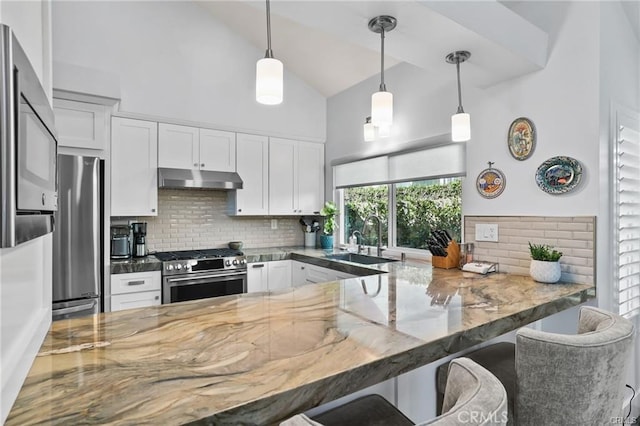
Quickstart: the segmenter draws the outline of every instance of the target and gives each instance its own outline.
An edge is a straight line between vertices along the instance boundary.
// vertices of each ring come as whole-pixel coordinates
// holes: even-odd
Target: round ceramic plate
[[[538,167],[535,177],[536,182],[540,189],[550,194],[561,194],[569,192],[575,189],[581,181],[582,173],[582,166],[580,162],[574,158],[563,156],[557,156],[547,160]]]
[[[506,183],[504,175],[499,169],[489,168],[482,171],[478,176],[476,182],[476,187],[481,196],[488,198],[494,198],[500,195],[504,190]]]

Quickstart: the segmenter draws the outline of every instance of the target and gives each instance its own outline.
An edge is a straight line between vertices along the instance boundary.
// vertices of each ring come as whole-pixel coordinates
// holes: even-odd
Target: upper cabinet
[[[101,105],[58,99],[53,99],[53,105],[59,146],[100,150],[105,150],[107,147],[107,133],[108,119],[109,115],[106,107]]]
[[[160,123],[158,130],[158,167],[232,172],[236,171],[236,140],[235,133]]]
[[[157,208],[158,123],[147,121],[113,117],[112,121],[111,160],[111,216],[157,216]]]
[[[269,178],[269,144],[268,137],[238,133],[236,142],[237,154],[237,172],[243,181],[243,189],[230,192],[229,196],[230,204],[229,214],[238,216],[251,215],[265,216],[269,214],[268,182]]]
[[[269,147],[269,215],[318,215],[322,206],[324,187],[324,146],[320,144],[275,138],[270,138]]]

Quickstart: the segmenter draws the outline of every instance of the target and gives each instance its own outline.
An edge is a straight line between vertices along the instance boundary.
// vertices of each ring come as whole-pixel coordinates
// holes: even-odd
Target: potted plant
[[[335,217],[338,213],[337,208],[334,202],[328,201],[321,210],[321,214],[324,218],[324,225],[323,229],[324,233],[320,237],[321,249],[333,249],[334,245],[333,235],[334,231],[337,227],[337,225]]]
[[[529,248],[531,256],[530,275],[535,281],[545,283],[555,283],[559,281],[561,276],[561,270],[559,260],[563,253],[558,251],[547,245],[543,245],[531,244],[529,241]]]

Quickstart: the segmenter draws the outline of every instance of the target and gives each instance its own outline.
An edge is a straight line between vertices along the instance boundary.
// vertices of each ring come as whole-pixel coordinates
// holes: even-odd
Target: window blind
[[[614,225],[616,252],[616,261],[614,266],[615,280],[617,284],[616,292],[619,314],[627,318],[632,317],[640,313],[640,131],[637,116],[618,112],[616,127],[617,131],[614,158],[614,190],[615,204]]]
[[[456,143],[426,148],[422,150],[396,153],[334,166],[334,188],[341,188],[397,182],[421,180],[438,177],[451,176],[464,176],[466,164],[466,144]]]

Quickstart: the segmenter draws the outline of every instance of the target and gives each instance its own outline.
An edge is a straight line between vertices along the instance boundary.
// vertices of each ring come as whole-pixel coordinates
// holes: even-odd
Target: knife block
[[[460,259],[460,247],[455,241],[451,241],[447,247],[447,257],[432,255],[432,266],[438,268],[447,269],[458,268]]]

